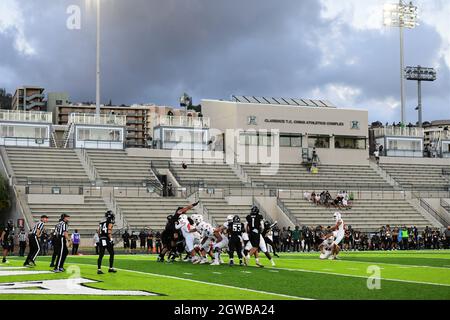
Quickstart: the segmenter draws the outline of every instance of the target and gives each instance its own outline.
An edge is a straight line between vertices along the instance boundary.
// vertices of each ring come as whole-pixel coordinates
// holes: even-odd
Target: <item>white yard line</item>
[[[285,298],[301,300],[315,300],[313,299],[283,294],[264,291],[233,286],[215,283],[196,280],[183,278],[179,277],[164,275],[138,271],[125,269],[116,268],[116,270],[145,275],[166,278],[170,279],[181,280],[196,283],[203,284],[220,287],[250,292],[261,294],[276,296]],[[73,265],[78,265],[93,266],[89,264],[71,263]]]
[[[366,276],[354,275],[337,273],[335,272],[330,272],[311,270],[300,269],[280,268],[277,267],[276,269],[281,270],[296,272],[314,273],[321,274],[335,275],[338,276],[347,277],[362,278],[367,279],[370,277]],[[421,284],[428,285],[441,286],[450,287],[450,284],[445,284],[429,282],[425,282],[408,280],[397,279],[387,278],[380,278],[380,280],[399,282],[406,283]]]

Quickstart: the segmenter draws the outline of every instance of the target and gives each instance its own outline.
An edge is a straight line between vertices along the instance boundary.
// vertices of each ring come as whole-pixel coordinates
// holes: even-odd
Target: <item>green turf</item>
[[[110,290],[143,290],[161,294],[156,297],[141,297],[119,296],[109,297],[87,296],[29,295],[10,294],[0,295],[1,299],[123,299],[222,300],[260,299],[264,300],[285,299],[385,299],[389,300],[404,299],[450,299],[450,251],[406,252],[362,252],[342,253],[339,261],[320,261],[317,254],[285,254],[276,260],[277,266],[273,269],[265,258],[260,258],[266,268],[226,266],[193,265],[181,262],[171,264],[156,263],[156,256],[138,255],[117,255],[115,265],[120,271],[116,274],[96,275],[96,256],[86,256],[68,257],[67,266],[76,265],[80,268],[82,278],[101,281],[87,286]],[[27,275],[0,277],[0,283],[63,278],[71,276],[67,273],[61,274]],[[369,290],[367,286],[368,270],[372,266],[380,267],[381,286],[380,290]],[[48,270],[48,258],[39,257],[37,270]],[[9,266],[20,266],[22,261],[13,257]]]

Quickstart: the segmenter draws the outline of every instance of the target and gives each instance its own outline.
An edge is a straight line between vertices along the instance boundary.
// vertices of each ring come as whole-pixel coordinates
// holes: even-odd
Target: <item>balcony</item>
[[[1,110],[0,113],[0,121],[7,121],[22,122],[45,123],[52,123],[52,113],[48,112],[29,111]]]
[[[210,119],[205,117],[201,118],[197,118],[181,116],[156,116],[153,120],[153,126],[155,127],[160,126],[167,127],[202,128],[210,128]]]
[[[429,139],[432,141],[446,141],[450,140],[450,131],[446,130],[444,131],[438,131],[430,132],[429,135]]]
[[[415,127],[405,127],[390,126],[381,128],[376,128],[372,131],[374,131],[375,138],[382,137],[406,137],[423,138],[424,136],[424,130],[423,128]]]
[[[126,126],[126,116],[112,115],[102,115],[98,116],[94,114],[88,113],[90,114],[81,114],[73,113],[69,115],[69,119],[68,123],[90,125],[97,125],[120,126]]]

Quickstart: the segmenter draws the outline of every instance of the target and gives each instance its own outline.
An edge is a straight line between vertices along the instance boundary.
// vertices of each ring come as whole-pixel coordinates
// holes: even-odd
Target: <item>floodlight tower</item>
[[[431,82],[437,80],[437,73],[435,69],[431,68],[425,68],[420,66],[414,67],[405,67],[405,78],[408,80],[418,81],[418,106],[415,108],[418,112],[418,122],[420,128],[423,124],[422,115],[422,96],[421,81],[429,81]]]
[[[404,71],[404,28],[414,29],[418,24],[417,22],[418,18],[418,8],[411,3],[405,4],[403,0],[399,0],[399,4],[386,4],[384,8],[384,25],[391,27],[398,27],[400,31],[400,76],[401,98],[401,121],[404,125],[405,121],[405,89],[403,73]]]
[[[101,1],[97,0],[97,33],[96,37],[97,39],[96,60],[96,116],[100,117],[100,99],[101,101],[100,94],[100,75],[101,77],[100,70],[100,31],[101,5]]]

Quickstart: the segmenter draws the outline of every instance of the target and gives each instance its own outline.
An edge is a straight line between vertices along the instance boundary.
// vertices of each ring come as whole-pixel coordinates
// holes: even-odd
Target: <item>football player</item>
[[[344,238],[345,232],[345,227],[344,222],[340,213],[341,212],[335,212],[334,214],[335,222],[335,226],[331,228],[331,231],[333,231],[333,234],[332,234],[335,239],[333,242],[332,253],[332,258],[330,259],[336,259],[340,251],[340,249],[339,245],[343,238]]]
[[[229,254],[230,260],[229,265],[232,266],[234,265],[234,253],[236,250],[239,260],[239,265],[243,266],[242,255],[242,233],[244,232],[245,228],[238,215],[234,215],[232,222],[228,222],[229,245]]]
[[[3,258],[2,263],[7,263],[7,259],[6,258],[13,247],[14,233],[14,227],[13,222],[12,220],[8,220],[7,225],[3,231],[1,235],[1,242],[3,249]]]
[[[163,248],[157,259],[158,262],[164,262],[164,258],[166,254],[169,254],[169,259],[172,255],[172,261],[174,260],[177,254],[177,243],[179,242],[181,234],[175,227],[175,225],[181,215],[185,213],[193,208],[198,205],[199,201],[185,207],[178,207],[173,215],[167,216],[167,223],[165,229],[161,235],[161,239],[163,246]]]
[[[99,240],[99,250],[98,265],[98,269],[97,274],[104,274],[102,270],[101,271],[102,260],[104,256],[106,249],[110,256],[109,262],[109,266],[108,273],[117,273],[113,266],[114,262],[114,244],[112,236],[112,230],[115,223],[115,216],[111,210],[108,210],[105,214],[105,220],[101,221],[98,228]]]
[[[181,230],[182,233],[185,240],[185,244],[186,250],[190,256],[190,258],[192,262],[196,262],[197,259],[194,248],[194,235],[197,231],[193,225],[192,225],[187,216],[188,215],[182,214],[179,218],[179,220],[175,227],[177,230]]]
[[[325,239],[319,246],[319,251],[321,252],[320,257],[321,261],[322,260],[330,259],[332,257],[332,253],[333,243],[335,239],[334,238],[332,234],[329,234]]]
[[[264,220],[257,206],[252,206],[250,214],[246,217],[247,223],[247,231],[251,248],[245,258],[247,266],[251,256],[254,255],[255,257],[256,265],[259,267],[263,267],[259,261],[258,250],[260,246],[261,240],[261,222]]]
[[[208,262],[206,257],[207,253],[211,258],[213,260],[214,260],[214,256],[211,250],[211,246],[215,239],[214,234],[214,228],[210,224],[205,222],[201,222],[198,227],[198,230],[200,230],[202,239],[200,245],[200,253],[202,257],[200,264],[204,264]]]
[[[223,225],[218,227],[214,230],[214,234],[216,241],[213,247],[214,249],[214,259],[213,263],[210,264],[213,265],[220,265],[222,262],[221,258],[220,260],[220,255],[223,249],[228,248],[228,245],[229,241],[227,232],[228,226],[229,223],[233,221],[233,215],[229,215],[227,216],[227,220]]]
[[[272,224],[271,225],[269,221],[265,221],[262,233],[263,238],[266,244],[270,245],[272,247],[273,253],[275,257],[279,257],[277,253],[276,252],[276,247],[272,240],[268,237],[268,235],[277,224],[277,221],[276,221]]]

